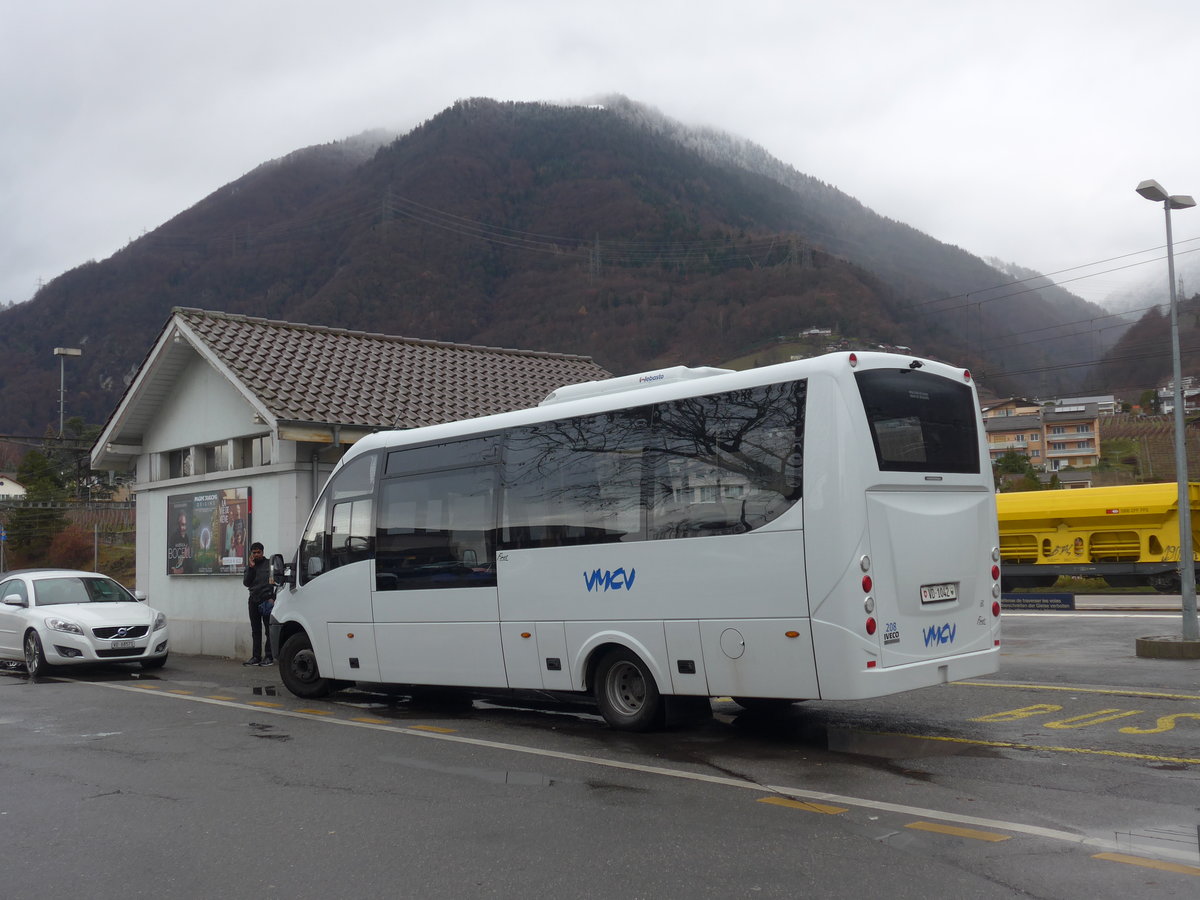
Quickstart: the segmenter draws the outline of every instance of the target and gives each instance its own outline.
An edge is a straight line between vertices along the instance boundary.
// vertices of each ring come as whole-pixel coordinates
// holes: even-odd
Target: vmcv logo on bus
[[[615,570],[594,570],[590,573],[583,572],[586,587],[589,592],[596,591],[604,591],[625,589],[631,591],[636,575],[636,570],[631,567],[627,573],[623,567]]]
[[[952,644],[954,640],[956,632],[956,625],[948,623],[939,626],[931,626],[925,629],[924,634],[924,642],[926,647],[936,644],[939,645]]]

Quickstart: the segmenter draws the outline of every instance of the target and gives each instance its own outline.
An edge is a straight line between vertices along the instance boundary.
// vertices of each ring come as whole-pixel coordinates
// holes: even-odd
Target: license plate
[[[134,640],[115,640],[111,642],[111,649],[131,649],[135,647],[136,643]]]
[[[958,595],[957,591],[958,583],[943,583],[937,584],[921,585],[920,592],[922,603],[930,603],[957,599]]]

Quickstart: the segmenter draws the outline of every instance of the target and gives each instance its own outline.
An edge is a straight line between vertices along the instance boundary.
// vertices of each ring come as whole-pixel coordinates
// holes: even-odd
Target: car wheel
[[[50,673],[54,668],[47,663],[42,643],[36,632],[30,630],[25,637],[24,644],[25,664],[27,672],[31,676],[45,675]]]
[[[279,655],[280,676],[286,688],[297,696],[308,699],[328,696],[335,688],[335,682],[320,675],[318,663],[310,641],[305,633],[297,633],[288,638],[284,643]]]
[[[164,654],[163,656],[155,658],[144,659],[140,661],[140,665],[143,670],[155,670],[160,669],[167,663],[168,655]]]
[[[665,721],[665,707],[652,675],[645,663],[633,651],[620,647],[609,651],[601,660],[596,671],[594,694],[602,716],[611,727],[619,730],[644,732],[662,727]]]

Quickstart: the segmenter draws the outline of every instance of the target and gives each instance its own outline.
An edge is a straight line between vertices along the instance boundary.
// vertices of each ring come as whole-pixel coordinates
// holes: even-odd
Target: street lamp
[[[1178,485],[1179,555],[1183,619],[1182,624],[1182,636],[1185,641],[1200,641],[1200,627],[1197,620],[1196,588],[1192,541],[1190,494],[1187,469],[1184,402],[1171,221],[1171,210],[1194,207],[1196,203],[1190,195],[1169,195],[1155,180],[1144,180],[1136,188],[1137,193],[1149,200],[1162,203],[1165,212],[1170,306],[1170,317],[1174,387],[1174,414],[1176,473]]]
[[[54,355],[60,357],[60,394],[59,398],[60,418],[60,425],[58,435],[61,440],[64,430],[64,407],[65,385],[65,357],[78,357],[82,355],[82,350],[78,348],[55,347],[54,350]]]

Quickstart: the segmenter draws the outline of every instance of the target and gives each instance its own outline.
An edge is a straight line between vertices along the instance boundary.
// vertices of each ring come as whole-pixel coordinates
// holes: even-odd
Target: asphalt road
[[[614,733],[585,705],[538,698],[444,699],[419,703],[404,697],[348,689],[328,701],[301,701],[282,689],[276,672],[205,657],[177,657],[153,675],[115,666],[32,682],[17,670],[0,675],[0,883],[11,896],[302,897],[765,897],[1196,897],[1200,885],[1200,663],[1137,659],[1133,639],[1178,628],[1178,613],[1128,609],[1005,614],[1003,669],[997,676],[856,703],[808,702],[782,717],[752,717],[727,700],[715,700],[713,721],[646,736]]]

